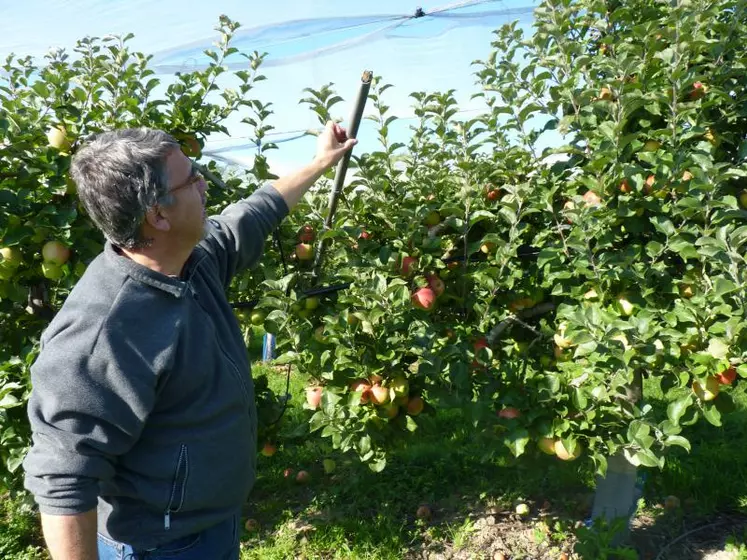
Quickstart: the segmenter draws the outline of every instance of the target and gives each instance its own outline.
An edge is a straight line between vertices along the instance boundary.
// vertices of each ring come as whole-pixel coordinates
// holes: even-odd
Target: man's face
[[[181,242],[196,244],[203,238],[206,215],[205,206],[207,185],[205,181],[193,165],[192,161],[179,150],[175,149],[167,156],[166,163],[169,180],[169,192],[174,199],[173,205],[162,208],[162,213],[169,221],[171,226],[170,234]]]

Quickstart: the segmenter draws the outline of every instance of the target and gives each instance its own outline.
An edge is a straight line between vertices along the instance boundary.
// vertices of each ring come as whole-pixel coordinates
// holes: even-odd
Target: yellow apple
[[[718,395],[720,391],[720,385],[717,377],[710,376],[706,379],[704,387],[699,381],[693,381],[692,389],[696,396],[703,401],[710,401],[715,399]]]

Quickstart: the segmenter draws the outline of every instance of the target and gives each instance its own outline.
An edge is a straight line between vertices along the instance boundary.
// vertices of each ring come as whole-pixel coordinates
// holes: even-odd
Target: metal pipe
[[[347,130],[348,138],[356,138],[362,118],[373,76],[371,71],[365,70],[362,75],[360,87],[357,98],[350,117],[349,125]],[[353,150],[348,150],[338,164],[336,171],[334,187],[330,195],[327,215],[324,225],[324,231],[328,231],[332,226],[333,219],[335,214]],[[328,239],[322,239],[318,245],[315,255],[315,261],[313,267],[313,278],[318,278],[322,262],[323,255]]]

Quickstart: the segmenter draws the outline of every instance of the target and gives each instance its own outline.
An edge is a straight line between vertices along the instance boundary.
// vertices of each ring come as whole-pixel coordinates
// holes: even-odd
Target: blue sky
[[[254,92],[263,102],[272,101],[275,113],[268,122],[281,132],[318,127],[316,117],[306,106],[298,105],[305,86],[317,88],[332,81],[346,103],[338,105],[339,117],[347,118],[364,69],[372,70],[394,86],[385,96],[392,113],[404,119],[392,127],[392,134],[405,139],[412,116],[410,92],[456,89],[461,109],[468,111],[480,106],[468,100],[475,91],[472,61],[488,55],[493,29],[515,18],[530,32],[531,14],[527,9],[537,4],[535,0],[478,0],[410,3],[399,0],[280,0],[273,2],[218,0],[203,2],[164,0],[157,2],[141,0],[27,0],[0,4],[1,23],[0,54],[4,58],[10,52],[41,57],[51,47],[71,48],[81,36],[134,33],[131,47],[155,55],[158,63],[185,68],[200,63],[201,51],[212,43],[217,19],[222,13],[241,23],[242,39],[237,46],[269,52],[268,65],[263,72],[268,78]],[[304,163],[314,154],[314,137],[279,144],[280,148],[269,153],[271,165],[278,174]],[[241,116],[230,125],[232,138],[211,138],[207,150],[245,144],[251,129],[237,123]],[[474,4],[442,13],[462,16],[458,19],[434,16],[406,21],[373,16],[409,16],[420,5],[427,14],[443,7]],[[372,125],[364,121],[359,136],[360,150],[377,150]],[[245,149],[227,153],[237,162],[249,163],[254,151]],[[327,48],[327,52],[303,59],[304,54]],[[487,14],[497,10],[518,10],[506,15]],[[340,31],[341,21],[357,26]],[[301,60],[285,63],[291,55]],[[168,83],[168,72],[160,77]]]

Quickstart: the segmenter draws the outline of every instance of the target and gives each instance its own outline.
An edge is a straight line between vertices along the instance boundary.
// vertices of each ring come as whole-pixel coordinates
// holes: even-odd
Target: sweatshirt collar
[[[115,266],[127,273],[129,276],[138,281],[166,292],[177,298],[183,297],[187,292],[189,286],[188,283],[176,277],[169,276],[153,270],[134,261],[119,252],[117,248],[108,240],[105,243],[104,250],[107,260]]]

